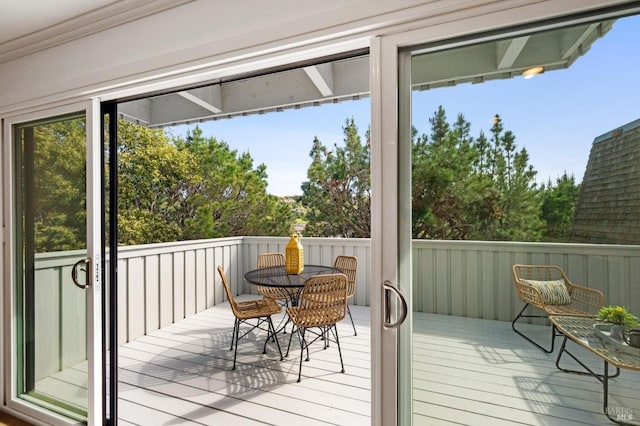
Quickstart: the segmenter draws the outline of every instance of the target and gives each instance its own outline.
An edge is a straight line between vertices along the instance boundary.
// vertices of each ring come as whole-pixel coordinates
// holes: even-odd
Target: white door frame
[[[411,282],[410,137],[407,132],[411,125],[410,53],[402,50],[407,47],[453,39],[457,36],[486,33],[496,28],[506,28],[556,17],[568,12],[576,13],[594,8],[593,16],[598,14],[597,8],[611,5],[606,2],[594,0],[579,2],[551,2],[493,9],[487,4],[487,13],[467,14],[465,10],[452,14],[444,22],[435,17],[415,22],[411,29],[396,28],[389,33],[373,39],[370,47],[371,75],[371,155],[372,191],[371,214],[372,227],[371,276],[375,279],[371,283],[372,397],[372,425],[411,424],[412,411],[411,394]],[[383,281],[388,281],[402,292],[409,307],[407,319],[399,329],[390,330],[383,327]],[[590,19],[588,16],[567,18],[565,22],[551,21],[538,25],[538,29],[555,27]],[[620,11],[606,11],[599,15],[616,16]],[[626,12],[637,10],[636,4]],[[480,35],[477,41],[483,41]]]
[[[384,299],[383,282],[388,281],[395,286],[397,282],[396,274],[397,244],[395,233],[397,220],[397,210],[393,202],[397,185],[397,132],[396,85],[390,82],[397,82],[397,55],[383,38],[374,38],[371,43],[370,51],[371,93],[371,177],[372,196],[371,205],[371,276],[380,281],[371,283],[372,290],[370,298],[371,312],[371,376],[372,426],[391,425],[396,424],[396,410],[393,403],[397,400],[395,370],[396,360],[397,330],[383,331],[383,313],[381,307]],[[384,207],[383,200],[391,199],[392,206]],[[395,368],[383,368],[392,364]]]
[[[373,282],[371,296],[372,374],[372,425],[410,424],[412,415],[411,378],[411,347],[404,342],[410,342],[412,318],[411,309],[411,201],[410,133],[398,131],[411,125],[410,102],[410,86],[405,78],[410,71],[410,56],[398,54],[398,46],[394,36],[373,38],[370,51],[371,67],[372,152],[371,156],[372,186],[371,218],[372,222],[372,277],[380,277],[380,282]],[[402,292],[408,308],[404,322],[399,328],[384,327],[386,313],[383,307],[386,295],[383,286],[385,282]],[[392,321],[398,321],[402,313],[397,304],[392,303],[390,315]],[[407,95],[399,96],[399,89],[402,85]]]
[[[3,325],[2,330],[3,360],[2,383],[1,392],[10,411],[19,416],[27,416],[40,421],[44,424],[77,424],[77,422],[29,403],[19,398],[15,386],[17,373],[15,351],[17,340],[15,322],[15,312],[13,303],[15,275],[14,265],[15,259],[15,241],[13,236],[17,225],[13,213],[16,204],[14,186],[14,140],[13,127],[17,124],[84,111],[86,119],[86,166],[87,256],[90,260],[88,283],[92,285],[86,290],[88,381],[88,425],[99,425],[103,423],[102,366],[103,362],[102,341],[102,310],[101,293],[102,289],[101,190],[101,141],[100,134],[101,124],[100,103],[98,99],[92,100],[54,107],[9,117],[4,120],[2,171],[3,205],[2,213],[4,226],[3,234],[4,248],[2,267],[4,285],[2,295]]]
[[[88,425],[102,425],[104,416],[103,409],[103,385],[102,366],[104,362],[102,346],[102,321],[104,313],[102,311],[102,269],[103,265],[102,256],[102,179],[102,151],[101,127],[102,118],[100,101],[94,98],[86,110],[87,135],[87,256],[90,260],[88,279],[92,285],[87,290],[87,354],[89,367],[88,376]]]

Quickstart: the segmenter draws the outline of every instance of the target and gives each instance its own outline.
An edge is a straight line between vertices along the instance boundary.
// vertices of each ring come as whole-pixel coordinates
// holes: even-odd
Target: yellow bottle
[[[285,249],[285,254],[286,264],[285,269],[288,274],[298,274],[303,271],[304,267],[304,250],[298,235],[292,234],[290,240]]]

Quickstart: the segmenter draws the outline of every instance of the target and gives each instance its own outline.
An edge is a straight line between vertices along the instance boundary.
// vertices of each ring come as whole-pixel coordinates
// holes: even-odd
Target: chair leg
[[[281,330],[282,330],[283,334],[287,334],[286,326],[288,321],[286,318],[286,310],[289,306],[289,301],[288,297],[283,299],[278,299],[277,302],[281,307],[285,313],[284,317],[281,319],[278,327],[280,327],[280,325],[284,323],[284,324]]]
[[[310,344],[306,342],[304,330],[305,332],[306,330],[305,328],[303,331],[303,341],[306,348],[306,358],[305,360],[306,362],[310,361],[310,357],[309,348]]]
[[[232,370],[236,370],[236,362],[238,346],[239,334],[239,321],[240,320],[236,319],[235,332],[235,339],[231,339],[236,341],[235,342],[235,347],[233,365]]]
[[[306,328],[303,328],[301,333],[302,342],[301,343],[302,348],[306,348],[306,357],[305,362],[306,362],[310,361],[310,357],[309,350],[310,343],[307,342],[305,336],[306,332]]]
[[[321,327],[322,335],[323,335],[322,339],[324,342],[324,348],[325,350],[330,347],[330,340],[329,335],[330,327],[328,326],[323,326],[325,327]]]
[[[263,346],[263,354],[265,354],[267,353],[266,346],[267,348],[267,344],[270,338],[274,337],[271,332],[271,324],[270,317],[268,317],[268,322],[267,337]]]
[[[345,372],[342,355],[341,353],[341,349],[339,341],[337,327],[335,323],[332,328],[336,342],[336,343],[338,347],[341,365],[341,373],[343,373]]]
[[[296,330],[295,326],[292,326],[292,329],[290,335],[288,344],[286,354],[285,352],[285,357],[288,357],[291,343],[293,335]]]
[[[298,333],[300,342],[301,350],[300,358],[299,363],[299,375],[297,381],[298,382],[302,381],[301,380],[302,359],[303,359],[305,343],[304,334],[305,329],[298,328]],[[309,361],[308,354],[308,345],[307,347],[307,357],[306,361]]]
[[[349,316],[349,317],[351,321],[354,332],[354,336],[357,336],[357,332],[355,326],[351,312],[348,303],[347,305],[347,309]]]
[[[283,356],[280,345],[279,346],[279,341],[277,337],[275,328],[272,321],[271,317],[269,315],[268,320],[268,328],[269,330],[265,342],[263,350],[263,354],[266,354],[266,346],[269,339],[271,337],[275,340],[280,356],[280,360],[282,361],[283,360]]]
[[[284,310],[285,313],[283,318],[286,318],[287,317],[286,310],[289,306],[289,299],[285,299]],[[282,329],[283,333],[283,334],[287,334],[286,325],[287,327],[287,320],[285,319],[285,323]],[[293,329],[292,332],[293,334]]]
[[[234,323],[234,327],[233,329],[231,342],[230,349],[228,350],[232,350],[234,346],[234,341],[236,334],[236,330],[238,326],[238,319],[235,319]]]
[[[521,318],[549,318],[545,315],[523,315],[524,312],[529,305],[527,302],[520,312],[514,319],[512,322],[512,328],[515,332],[546,353],[551,353],[554,351],[554,347],[555,337],[559,335],[556,331],[555,325],[552,325],[551,334],[551,344],[549,350],[536,342],[524,334],[516,328],[516,322]]]

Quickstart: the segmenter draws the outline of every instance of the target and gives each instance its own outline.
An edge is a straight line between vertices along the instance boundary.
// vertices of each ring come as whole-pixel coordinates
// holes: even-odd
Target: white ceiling
[[[43,50],[148,16],[195,0],[0,0],[0,63]]]
[[[1,0],[0,5],[0,45],[11,40],[21,37],[55,25],[76,17],[101,8],[110,4],[117,3],[123,0]]]

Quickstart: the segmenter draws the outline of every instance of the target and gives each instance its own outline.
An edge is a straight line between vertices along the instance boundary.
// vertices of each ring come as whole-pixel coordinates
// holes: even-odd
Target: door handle
[[[91,258],[86,258],[80,260],[76,262],[72,268],[71,274],[72,280],[75,285],[81,289],[85,289],[91,286],[89,278],[90,276],[89,271]],[[83,284],[78,281],[78,271],[85,272],[85,283]],[[86,264],[87,268],[82,268],[80,267]]]
[[[384,328],[393,329],[398,328],[405,320],[408,313],[406,300],[401,293],[397,288],[393,286],[389,280],[385,280],[383,284],[384,292],[384,316],[385,318],[383,324]],[[400,302],[401,306],[401,315],[395,322],[391,323],[391,293],[394,293],[397,298]]]

